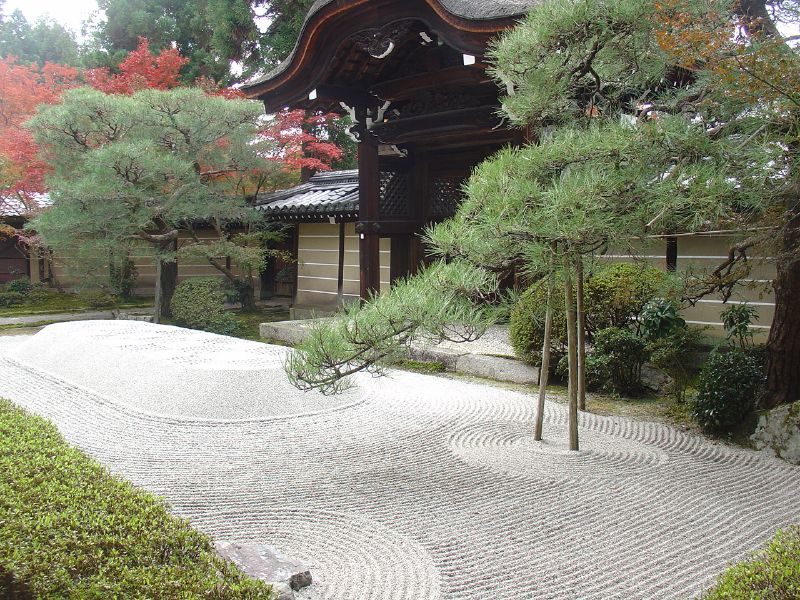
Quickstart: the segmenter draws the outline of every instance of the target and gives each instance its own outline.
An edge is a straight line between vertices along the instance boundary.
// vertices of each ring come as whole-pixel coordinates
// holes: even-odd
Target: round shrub
[[[27,294],[22,294],[17,292],[8,291],[4,292],[0,292],[0,307],[10,307],[20,305],[24,303],[28,298]]]
[[[537,365],[541,364],[541,351],[543,345],[548,283],[546,279],[536,283],[522,293],[516,305],[511,311],[509,323],[509,333],[511,342],[517,357],[526,362]],[[563,283],[557,282],[554,291],[551,336],[551,363],[554,367],[566,351],[567,337],[566,319],[564,312],[564,292]]]
[[[635,323],[646,304],[661,294],[667,283],[667,274],[649,265],[618,263],[606,267],[586,279],[585,295],[587,330],[589,334],[610,327],[623,327]]]
[[[6,284],[6,292],[17,293],[23,295],[27,295],[31,290],[31,282],[26,278],[19,278],[11,281]]]
[[[178,324],[185,327],[227,335],[236,330],[236,323],[233,317],[224,310],[225,295],[220,281],[212,278],[196,278],[182,281],[177,287],[171,305],[173,316]]]
[[[647,359],[646,342],[630,329],[617,327],[610,327],[597,332],[594,337],[593,351],[587,361],[587,368],[591,360],[599,363],[592,368],[599,372],[606,371],[608,378],[607,386],[610,390],[623,395],[634,395],[640,392],[642,387],[641,378],[642,366]]]
[[[728,433],[741,423],[746,415],[754,408],[755,395],[762,378],[762,372],[753,356],[739,349],[731,349],[726,352],[715,352],[710,355],[700,374],[698,384],[698,393],[692,408],[692,415],[704,431],[712,433]]]

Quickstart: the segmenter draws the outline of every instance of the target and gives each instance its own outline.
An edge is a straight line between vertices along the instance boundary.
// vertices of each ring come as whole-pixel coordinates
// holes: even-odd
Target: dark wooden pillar
[[[356,229],[359,234],[360,278],[360,295],[363,300],[369,299],[370,295],[380,293],[380,202],[378,141],[370,132],[365,132],[358,146],[359,190],[359,222]]]

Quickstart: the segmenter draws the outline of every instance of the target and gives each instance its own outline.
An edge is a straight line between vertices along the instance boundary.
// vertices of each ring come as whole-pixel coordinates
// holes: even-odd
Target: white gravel
[[[264,542],[311,565],[315,583],[299,595],[303,598],[355,600],[524,599],[662,599],[690,597],[712,582],[717,573],[767,540],[777,528],[800,520],[800,469],[765,455],[714,443],[660,425],[582,414],[580,454],[563,449],[565,413],[561,405],[547,403],[545,444],[532,442],[533,397],[488,386],[410,373],[393,372],[385,379],[360,378],[348,402],[303,394],[287,386],[279,370],[282,349],[141,323],[112,324],[96,322],[53,326],[0,355],[0,395],[53,420],[67,438],[134,483],[168,498],[176,512],[219,540]],[[270,374],[259,391],[254,380],[240,390],[234,376],[261,369]],[[205,372],[235,387],[212,403]],[[153,405],[158,396],[173,398],[167,405]]]

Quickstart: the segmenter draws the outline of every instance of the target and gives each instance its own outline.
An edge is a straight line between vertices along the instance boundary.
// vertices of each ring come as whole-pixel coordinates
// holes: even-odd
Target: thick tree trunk
[[[255,299],[255,288],[252,277],[247,277],[242,280],[247,284],[240,288],[240,300],[241,306],[244,311],[255,311],[257,307]]]
[[[576,316],[572,278],[572,265],[569,257],[565,255],[564,262],[565,307],[567,324],[568,344],[569,382],[568,389],[568,430],[570,450],[577,451],[579,448],[577,426],[578,401],[577,392],[577,372],[578,368],[576,334]]]
[[[177,261],[170,261],[158,260],[156,266],[155,290],[154,299],[154,310],[153,323],[161,323],[165,317],[171,316],[171,301],[175,291],[177,280]]]
[[[585,323],[584,292],[584,280],[583,257],[579,255],[576,261],[576,302],[577,324],[577,391],[578,409],[582,411],[586,410],[585,367],[586,356]]]
[[[555,282],[551,263],[551,268],[548,277],[548,287],[542,353],[542,357],[539,376],[539,392],[536,417],[534,437],[535,441],[541,441],[543,436],[543,422],[545,405],[546,389],[549,379],[551,344],[552,314]]]
[[[800,222],[787,226],[783,236],[781,251],[788,257],[778,261],[776,266],[777,274],[773,283],[775,304],[775,311],[767,343],[766,383],[758,402],[759,408],[765,409],[800,400],[800,311],[797,306],[797,302],[800,297],[800,257],[796,257],[800,244]]]

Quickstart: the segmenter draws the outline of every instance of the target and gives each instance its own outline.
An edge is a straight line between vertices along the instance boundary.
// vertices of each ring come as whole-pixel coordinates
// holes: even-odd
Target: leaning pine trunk
[[[800,258],[796,258],[800,242],[800,222],[788,225],[783,235],[782,249],[788,258],[777,261],[777,274],[773,283],[775,304],[775,311],[766,347],[767,352],[766,377],[765,387],[759,399],[759,408],[766,409],[800,400],[800,312],[797,308],[797,300],[800,296]]]
[[[171,317],[171,301],[175,291],[177,280],[177,263],[174,261],[164,261],[158,257],[156,267],[155,295],[154,302],[154,312],[153,323],[160,323],[164,317]]]
[[[576,300],[577,322],[577,389],[578,409],[582,411],[586,411],[585,367],[586,355],[585,324],[584,291],[584,280],[583,257],[579,255],[576,261]]]
[[[548,277],[548,285],[543,344],[542,351],[542,357],[539,378],[539,392],[536,417],[534,437],[535,441],[541,441],[543,434],[543,422],[545,405],[546,389],[549,377],[551,346],[552,308],[555,285],[552,260]]]
[[[577,426],[578,401],[577,392],[577,376],[578,366],[576,336],[576,318],[571,271],[572,267],[569,257],[565,255],[564,264],[565,309],[567,325],[569,373],[568,398],[568,425],[570,450],[577,451],[579,448]]]

